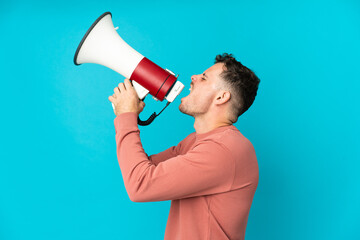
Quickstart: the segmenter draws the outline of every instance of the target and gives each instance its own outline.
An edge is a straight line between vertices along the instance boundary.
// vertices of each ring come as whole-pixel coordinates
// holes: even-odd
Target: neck
[[[232,122],[229,120],[225,119],[207,118],[203,116],[196,116],[195,118],[194,127],[197,134],[207,133],[208,132],[215,129],[223,126],[227,126],[232,125]]]

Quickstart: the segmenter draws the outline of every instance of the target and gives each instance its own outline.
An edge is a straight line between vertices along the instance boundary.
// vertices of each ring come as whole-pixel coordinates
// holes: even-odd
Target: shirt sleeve
[[[177,146],[173,146],[169,148],[162,152],[149,156],[149,158],[153,164],[158,165],[159,163],[169,159],[178,155],[176,147]]]
[[[157,165],[161,162],[165,161],[169,159],[177,156],[180,154],[180,150],[182,146],[182,145],[186,138],[185,139],[178,143],[178,145],[174,146],[171,147],[159,153],[151,155],[149,158],[155,165]]]
[[[212,194],[228,191],[231,189],[235,174],[235,163],[226,147],[219,143],[211,140],[207,140],[196,144],[193,148],[185,154],[172,157],[166,161],[159,162],[157,166],[149,160],[142,146],[140,139],[140,132],[137,125],[137,117],[136,113],[123,113],[116,117],[114,121],[116,132],[117,155],[126,190],[131,200],[137,202],[143,202],[172,200]]]

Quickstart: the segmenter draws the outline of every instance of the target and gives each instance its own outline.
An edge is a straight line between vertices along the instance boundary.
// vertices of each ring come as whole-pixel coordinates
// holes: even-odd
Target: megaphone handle
[[[155,118],[161,114],[164,110],[171,102],[168,102],[164,108],[158,113],[160,114],[156,114],[156,112],[153,113],[146,121],[142,121],[139,117],[139,115],[137,121],[139,125],[144,126],[146,126],[152,123]],[[115,111],[115,109],[114,104],[112,102],[112,106]]]
[[[157,116],[157,115],[155,111],[146,121],[142,121],[139,117],[139,115],[137,121],[139,125],[144,126],[146,126],[153,122],[153,121]],[[112,106],[115,111],[114,105],[112,102]]]

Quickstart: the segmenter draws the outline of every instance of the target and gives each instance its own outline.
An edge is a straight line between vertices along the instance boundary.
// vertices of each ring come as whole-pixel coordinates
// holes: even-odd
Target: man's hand
[[[124,79],[124,83],[120,83],[114,90],[114,94],[108,98],[114,105],[114,112],[117,116],[121,114],[121,113],[130,112],[134,112],[138,114],[138,116],[143,109],[145,105],[145,103],[139,99],[139,98],[135,90],[135,89],[129,79]]]

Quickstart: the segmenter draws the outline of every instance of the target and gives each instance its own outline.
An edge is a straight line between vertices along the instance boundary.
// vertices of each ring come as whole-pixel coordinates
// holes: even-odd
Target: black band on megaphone
[[[161,89],[165,83],[171,75],[170,73],[166,78],[165,80],[160,87],[155,95],[156,98],[158,94]],[[175,82],[174,81],[174,83],[175,83]],[[169,92],[169,91],[168,90],[168,92]]]

